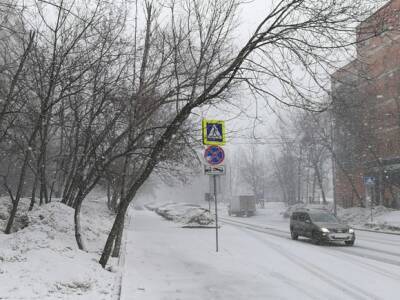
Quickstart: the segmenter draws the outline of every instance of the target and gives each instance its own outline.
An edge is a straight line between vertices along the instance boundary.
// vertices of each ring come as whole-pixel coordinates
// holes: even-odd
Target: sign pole
[[[215,204],[215,216],[216,234],[216,252],[218,252],[218,219],[217,202],[217,178],[216,180],[217,175],[213,175],[214,194]]]
[[[373,196],[375,193],[375,184],[376,180],[374,176],[364,176],[365,195],[366,201],[366,208],[368,208],[367,205],[369,205],[370,210],[370,214],[371,222],[372,224],[373,218]]]
[[[225,167],[221,164],[224,160],[225,155],[223,149],[219,146],[225,145],[226,141],[225,126],[225,122],[220,120],[210,120],[202,119],[202,127],[203,145],[209,145],[205,151],[204,156],[205,160],[209,166],[205,168],[205,174],[213,176],[213,188],[215,204],[215,215],[216,237],[216,253],[219,249],[218,240],[218,215],[217,192],[217,176],[225,174]],[[210,207],[211,209],[211,203],[209,203]]]
[[[370,189],[371,193],[370,191],[370,212],[371,224],[373,221],[373,200],[372,195],[374,191],[374,186],[371,186]]]

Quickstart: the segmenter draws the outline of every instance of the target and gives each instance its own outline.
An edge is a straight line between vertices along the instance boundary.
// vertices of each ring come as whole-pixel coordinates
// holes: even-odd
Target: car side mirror
[[[308,218],[307,220],[306,218],[305,223],[310,224],[311,222]]]

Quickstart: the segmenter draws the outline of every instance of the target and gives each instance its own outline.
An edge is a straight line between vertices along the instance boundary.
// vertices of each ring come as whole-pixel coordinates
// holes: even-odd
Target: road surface
[[[260,225],[260,218],[227,218],[220,231],[220,251],[216,254],[214,229],[182,229],[179,224],[164,220],[151,211],[132,211],[132,221],[128,227],[126,257],[122,284],[121,299],[145,300],[181,300],[228,299],[237,300],[254,299],[399,299],[400,265],[400,236],[387,235],[365,232],[357,232],[357,241],[355,247],[313,245],[307,240],[292,241],[284,222],[263,220]]]

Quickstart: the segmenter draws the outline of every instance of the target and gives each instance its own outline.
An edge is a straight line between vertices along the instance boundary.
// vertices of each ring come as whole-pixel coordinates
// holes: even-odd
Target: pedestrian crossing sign
[[[225,145],[226,141],[225,132],[225,126],[224,121],[218,120],[209,120],[204,119],[203,118],[202,123],[203,145]]]

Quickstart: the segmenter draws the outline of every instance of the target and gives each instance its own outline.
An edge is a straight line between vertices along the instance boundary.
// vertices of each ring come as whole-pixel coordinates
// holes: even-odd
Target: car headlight
[[[354,233],[354,231],[351,227],[349,230],[349,233]]]
[[[329,233],[329,230],[326,228],[321,228],[321,231],[325,233]]]

